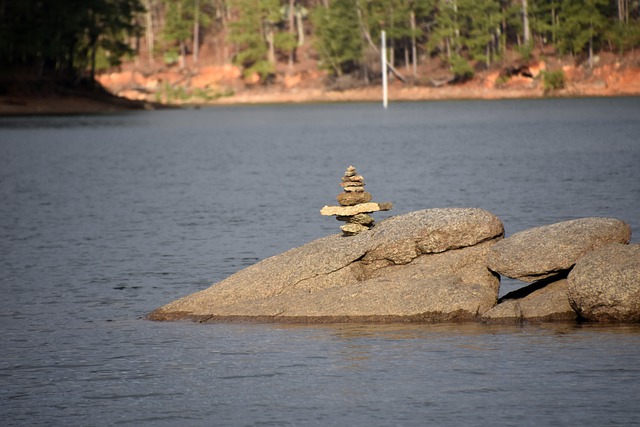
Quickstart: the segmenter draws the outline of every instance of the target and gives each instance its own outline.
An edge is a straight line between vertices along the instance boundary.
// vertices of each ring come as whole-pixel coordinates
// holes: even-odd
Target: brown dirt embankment
[[[153,109],[165,106],[332,102],[379,102],[382,96],[379,85],[365,85],[353,80],[328,84],[326,74],[313,67],[306,66],[291,70],[280,69],[276,78],[267,85],[260,84],[255,77],[245,78],[237,67],[230,65],[207,65],[180,70],[176,66],[142,70],[128,63],[121,70],[100,74],[96,79],[109,93],[81,90],[26,90],[5,85],[5,90],[0,92],[0,115],[21,114],[77,114],[114,112],[132,109]],[[610,55],[602,55],[593,68],[570,61],[550,60],[529,61],[526,65],[528,75],[519,74],[505,77],[506,66],[476,73],[473,79],[461,84],[446,84],[447,74],[436,67],[423,70],[417,84],[405,84],[397,80],[391,82],[389,89],[389,102],[458,99],[510,99],[517,98],[605,96],[640,96],[640,54],[620,58]],[[545,90],[543,74],[547,71],[563,71],[565,79],[564,88],[552,91]]]
[[[218,66],[210,65],[181,70],[175,67],[146,72],[132,67],[99,76],[99,82],[114,93],[127,98],[176,104],[218,105],[239,104],[380,101],[382,96],[380,84],[367,85],[353,79],[330,82],[325,73],[313,67],[301,65],[293,69],[282,68],[268,85],[259,84],[257,76],[243,77],[240,69],[229,64]],[[618,58],[612,55],[602,55],[592,69],[585,63],[577,65],[571,60],[533,60],[523,65],[520,60],[517,64],[526,69],[528,73],[505,76],[507,65],[476,73],[473,79],[461,84],[445,84],[451,77],[450,72],[441,66],[435,65],[421,69],[415,84],[406,84],[396,80],[391,82],[389,88],[389,101],[419,101],[424,100],[534,98],[549,96],[578,97],[583,96],[640,96],[640,55]],[[564,88],[552,91],[544,90],[544,72],[562,70],[565,80]]]

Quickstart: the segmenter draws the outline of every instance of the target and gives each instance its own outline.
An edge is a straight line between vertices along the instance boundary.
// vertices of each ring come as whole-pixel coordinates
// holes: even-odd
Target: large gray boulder
[[[569,302],[567,293],[568,283],[566,279],[561,279],[538,287],[534,284],[529,286],[536,288],[522,296],[516,295],[512,296],[506,295],[499,304],[483,314],[482,321],[489,323],[538,322],[577,320],[577,314],[572,308]]]
[[[488,250],[503,234],[503,226],[498,218],[486,211],[471,209],[437,209],[425,210],[389,218],[372,229],[351,237],[332,235],[264,260],[233,275],[209,288],[177,300],[157,309],[147,317],[153,320],[189,319],[199,321],[241,320],[315,322],[344,321],[411,321],[466,320],[475,318],[494,306],[497,300],[499,279],[484,266]]]
[[[631,236],[631,227],[623,221],[611,218],[582,218],[529,229],[512,235],[495,245],[489,252],[487,263],[490,269],[500,274],[527,282],[532,282],[546,278],[568,270],[585,254],[609,243],[629,243]]]
[[[582,318],[595,321],[640,322],[640,244],[628,245],[612,244],[601,248],[586,255],[578,261],[568,277],[569,286],[568,291],[569,301],[571,305]]]
[[[413,212],[389,218],[374,228],[368,245],[367,260],[386,259],[398,264],[407,263],[420,254],[443,252],[452,249],[467,247],[495,237],[502,237],[504,233],[504,227],[500,220],[494,215],[481,209],[473,208],[464,209],[456,208],[440,208]]]

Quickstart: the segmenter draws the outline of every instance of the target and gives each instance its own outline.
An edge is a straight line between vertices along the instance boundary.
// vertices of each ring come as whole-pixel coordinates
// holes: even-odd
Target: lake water
[[[640,325],[610,326],[567,324],[492,326],[476,324],[412,325],[292,325],[153,323],[142,317],[160,305],[206,287],[259,260],[338,231],[339,222],[319,215],[320,207],[334,203],[343,171],[352,163],[364,176],[375,201],[393,201],[394,209],[375,218],[435,207],[482,207],[501,217],[508,235],[527,228],[587,216],[615,217],[631,223],[638,243],[640,220],[640,98],[392,103],[386,112],[377,104],[337,104],[229,107],[74,117],[0,118],[0,415],[3,425],[331,426],[514,425],[631,425],[640,423]],[[516,281],[504,280],[501,295],[520,286]]]

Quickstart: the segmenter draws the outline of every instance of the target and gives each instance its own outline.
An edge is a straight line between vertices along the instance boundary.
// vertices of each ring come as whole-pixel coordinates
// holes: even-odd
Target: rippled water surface
[[[403,425],[631,425],[640,423],[640,326],[608,326],[564,324],[519,326],[453,325],[288,325],[153,323],[141,319],[154,308],[209,285],[257,261],[339,230],[337,221],[318,215],[322,205],[335,203],[340,176],[351,163],[363,174],[376,201],[393,201],[395,209],[376,218],[432,207],[483,207],[502,218],[508,235],[527,228],[590,215],[620,218],[640,232],[640,98],[586,99],[406,103],[392,104],[387,112],[376,104],[361,104],[233,107],[74,117],[0,118],[0,411],[3,425],[296,425],[376,426]],[[502,295],[519,285],[514,281],[503,281]]]

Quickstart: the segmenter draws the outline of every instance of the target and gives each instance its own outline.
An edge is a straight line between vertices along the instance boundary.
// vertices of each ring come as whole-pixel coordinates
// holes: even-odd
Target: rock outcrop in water
[[[351,236],[370,229],[374,223],[374,219],[370,214],[374,212],[391,210],[392,206],[391,202],[380,203],[370,202],[372,198],[371,194],[364,189],[365,186],[364,177],[357,174],[356,168],[350,165],[345,172],[340,184],[344,191],[336,197],[341,206],[326,206],[321,209],[321,215],[327,216],[331,216],[335,215],[339,221],[343,221],[347,223],[340,227],[344,235]]]
[[[259,262],[206,289],[161,307],[148,316],[154,320],[194,319],[199,321],[236,320],[318,322],[349,321],[425,321],[472,320],[496,304],[500,280],[486,268],[485,261],[489,248],[503,236],[503,225],[497,217],[480,209],[431,209],[393,217],[381,222],[373,228],[351,237],[334,235],[323,238]]]
[[[493,272],[533,284],[503,297],[497,306],[482,315],[483,320],[489,322],[569,320],[578,318],[596,320],[595,317],[588,318],[569,297],[570,281],[567,276],[575,276],[572,268],[593,252],[612,243],[627,244],[631,237],[631,229],[628,224],[614,218],[582,218],[534,228],[517,233],[499,242],[489,250],[487,265]],[[601,279],[614,289],[624,285],[619,279],[608,274]],[[602,294],[599,290],[591,288],[586,291],[592,300],[601,302]],[[640,274],[634,281],[640,289]],[[591,273],[599,269],[587,268]],[[605,320],[602,315],[598,320]]]
[[[584,218],[527,230],[503,240],[504,227],[496,216],[484,210],[451,208],[422,210],[389,218],[353,236],[332,235],[264,260],[236,273],[209,288],[177,300],[155,310],[147,318],[154,320],[310,322],[369,322],[414,321],[426,322],[476,320],[486,322],[561,321],[581,319],[603,321],[640,321],[640,245],[626,245],[630,239],[630,227],[622,221],[608,218]],[[498,300],[499,273],[534,282]]]
[[[629,245],[617,244],[611,244],[600,248],[586,255],[578,261],[568,277],[568,290],[569,302],[573,309],[584,319],[596,321],[634,322],[640,322],[640,244]]]
[[[610,243],[629,243],[631,235],[631,228],[622,221],[611,218],[582,218],[529,229],[515,234],[502,241],[489,252],[488,263],[489,268],[502,275],[527,282],[532,282],[554,276],[561,273],[566,273],[576,262],[581,257],[597,248]]]

